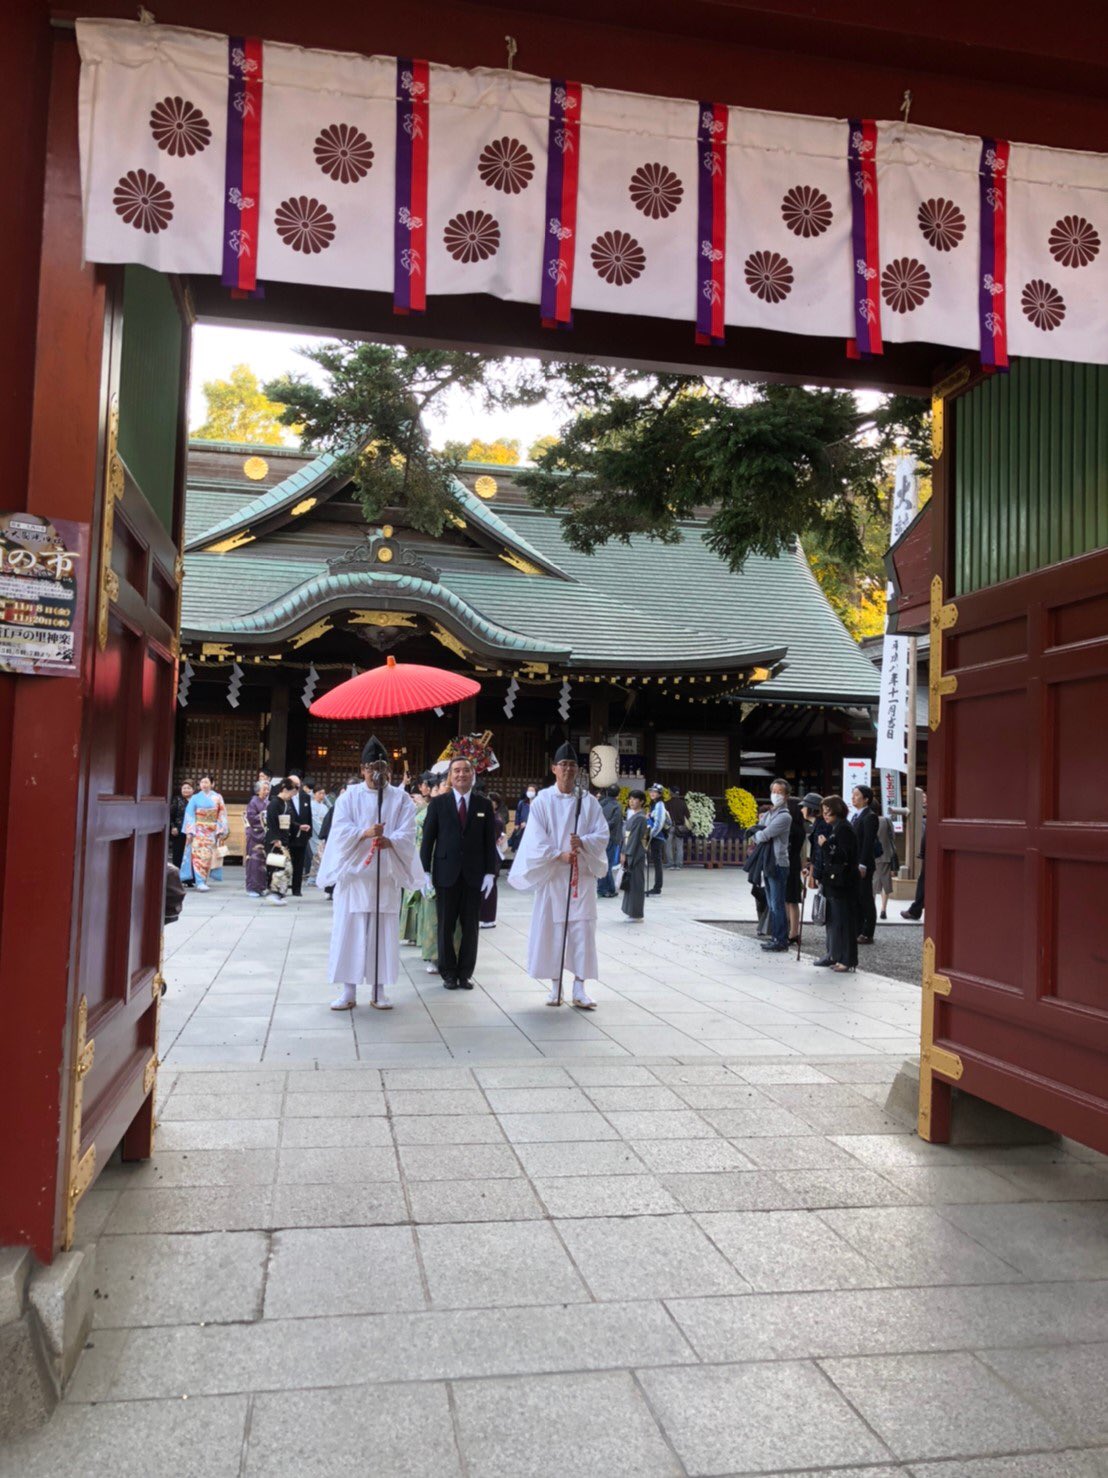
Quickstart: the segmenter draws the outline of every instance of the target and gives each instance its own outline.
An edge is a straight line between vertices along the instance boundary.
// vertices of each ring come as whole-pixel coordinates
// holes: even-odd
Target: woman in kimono
[[[627,817],[623,835],[620,860],[625,871],[620,885],[623,895],[621,909],[632,921],[643,921],[647,858],[649,850],[649,823],[642,810],[646,797],[642,790],[636,789],[629,792]]]
[[[835,973],[853,971],[857,965],[859,874],[859,848],[857,835],[847,818],[847,809],[842,797],[832,795],[823,799],[822,816],[832,827],[830,836],[820,836],[819,841],[823,855],[821,875],[821,886],[827,901],[828,917],[827,924],[828,954],[816,964],[830,966]]]
[[[283,778],[277,784],[277,794],[270,799],[266,808],[265,857],[268,896],[265,901],[272,905],[287,905],[287,895],[292,883],[292,863],[289,843],[294,818],[290,801],[295,788],[290,778]],[[283,855],[283,864],[279,866],[270,863],[269,856]]]
[[[244,820],[245,843],[244,868],[247,897],[261,898],[267,889],[267,874],[265,860],[266,813],[270,789],[268,778],[255,783],[255,794],[247,805]]]
[[[400,915],[400,939],[403,944],[417,945],[421,944],[421,924],[425,901],[422,888],[404,889],[402,896]],[[427,800],[422,798],[422,806],[414,795],[413,802],[418,806],[415,824],[415,843],[417,855],[422,842],[423,829],[426,817]]]
[[[182,872],[182,882],[194,877],[197,891],[208,891],[209,879],[219,881],[223,877],[218,849],[229,828],[225,804],[221,795],[213,789],[211,777],[203,774],[199,781],[199,788],[190,799],[184,818],[184,830],[189,842]]]

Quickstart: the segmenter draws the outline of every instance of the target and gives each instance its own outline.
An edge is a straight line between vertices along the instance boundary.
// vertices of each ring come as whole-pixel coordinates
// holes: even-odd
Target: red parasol
[[[390,654],[385,666],[368,671],[342,683],[312,703],[309,711],[315,717],[338,720],[388,718],[458,703],[480,692],[480,684],[474,680],[452,672],[418,664],[398,664]]]

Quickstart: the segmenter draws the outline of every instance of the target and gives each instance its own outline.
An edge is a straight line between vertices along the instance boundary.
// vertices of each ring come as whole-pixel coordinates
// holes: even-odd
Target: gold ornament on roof
[[[255,455],[246,459],[243,465],[243,471],[246,477],[255,481],[264,479],[269,473],[269,464],[264,458]]]
[[[491,499],[496,496],[498,486],[494,477],[487,475],[482,475],[477,478],[474,484],[474,491],[483,499]]]

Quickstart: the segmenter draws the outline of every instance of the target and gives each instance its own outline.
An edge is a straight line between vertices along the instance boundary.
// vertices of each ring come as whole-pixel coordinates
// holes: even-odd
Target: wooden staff
[[[374,975],[372,1001],[375,1007],[378,1003],[379,981],[379,937],[381,916],[380,905],[381,877],[381,837],[377,836],[375,848],[376,856],[376,889],[374,931]],[[378,804],[377,823],[382,824],[384,778],[383,762],[378,761],[375,766],[374,783],[377,793]]]
[[[808,889],[807,881],[808,875],[805,871],[803,875],[802,892],[802,896],[800,901],[798,931],[797,940],[797,961],[800,962],[804,919],[804,913],[806,896]]]
[[[557,991],[557,1004],[559,1008],[563,1003],[563,982],[568,936],[569,917],[573,891],[575,872],[578,872],[576,853],[571,861],[568,885],[562,946]],[[582,771],[579,766],[575,780],[576,800],[574,820],[571,830],[571,837],[577,833],[583,798],[583,790],[581,784]]]

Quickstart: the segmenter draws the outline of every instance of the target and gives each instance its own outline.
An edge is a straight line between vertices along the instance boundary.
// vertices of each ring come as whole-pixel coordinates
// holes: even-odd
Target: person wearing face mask
[[[514,829],[509,840],[509,846],[513,854],[517,852],[525,834],[525,830],[531,806],[536,798],[537,788],[535,784],[529,782],[524,793],[516,803],[514,819]]]
[[[772,850],[767,856],[763,874],[769,912],[770,940],[762,944],[762,950],[769,952],[785,952],[788,948],[788,923],[785,902],[786,885],[789,871],[789,839],[793,821],[787,804],[790,788],[786,781],[779,778],[771,782],[771,809],[754,831],[755,840],[770,842]]]

